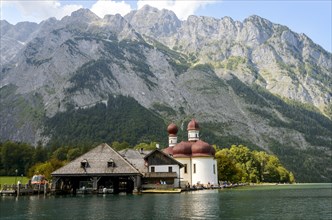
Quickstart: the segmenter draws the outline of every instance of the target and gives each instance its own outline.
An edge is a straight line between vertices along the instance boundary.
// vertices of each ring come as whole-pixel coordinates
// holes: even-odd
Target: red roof
[[[209,144],[203,141],[199,140],[193,144],[191,148],[192,148],[192,156],[214,156],[215,154],[215,149]]]
[[[185,141],[181,141],[181,142],[174,146],[173,149],[173,156],[176,157],[191,157],[192,153],[191,147],[194,142]]]
[[[215,149],[209,144],[201,140],[199,140],[195,142],[187,141],[183,141],[177,144],[173,147],[169,147],[163,150],[167,154],[172,154],[174,158],[185,157],[196,157],[201,156],[205,157],[206,156],[210,157],[211,156],[213,157],[215,154]]]
[[[207,156],[214,156],[215,154],[215,149],[209,144],[201,140],[197,140],[199,141],[182,141],[174,146],[175,147],[168,147],[163,150],[163,152],[176,158],[183,157]],[[169,136],[176,136],[178,130],[177,126],[173,123],[172,123],[168,126],[167,130],[169,134]],[[192,119],[188,124],[187,130],[199,130],[199,126],[196,120]]]
[[[169,155],[173,155],[173,147],[168,147],[164,149],[163,150],[164,153]]]
[[[188,132],[190,130],[199,130],[199,126],[198,122],[194,119],[192,119],[188,124],[187,128]]]
[[[167,130],[169,134],[169,135],[173,135],[176,136],[176,135],[178,131],[178,130],[177,126],[173,123],[171,123],[167,128]]]

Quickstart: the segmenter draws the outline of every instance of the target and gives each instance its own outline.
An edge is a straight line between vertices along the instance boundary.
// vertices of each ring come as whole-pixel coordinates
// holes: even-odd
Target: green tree
[[[145,143],[141,143],[135,146],[134,149],[139,150],[141,149],[146,150],[155,150],[157,145],[157,142],[152,142],[149,144]]]
[[[33,158],[32,162],[34,163],[43,162],[47,160],[48,158],[48,153],[46,148],[39,143],[38,144],[34,151]]]
[[[10,141],[6,141],[8,142],[3,143],[0,148],[1,154],[1,161],[2,165],[1,166],[3,170],[4,175],[9,175],[9,176],[25,174],[29,168],[33,163],[34,147],[30,145],[23,143],[17,143]]]
[[[111,147],[112,145],[112,148],[118,151],[125,149],[130,148],[130,146],[127,142],[123,142],[121,143],[117,141],[113,141]]]
[[[270,155],[263,151],[250,151],[248,147],[241,145],[237,146],[233,144],[228,150],[227,148],[217,151],[216,156],[217,161],[218,165],[218,172],[219,180],[235,182],[251,182],[255,183],[262,182],[294,182],[294,175],[286,169],[275,155]]]
[[[264,169],[267,163],[269,156],[265,151],[253,151],[252,154],[255,159],[257,162],[257,169],[259,181],[257,182],[264,182],[264,175],[263,175],[265,171]]]
[[[219,180],[224,181],[229,181],[235,183],[239,182],[242,178],[242,171],[240,167],[236,165],[236,164],[229,150],[230,149],[225,148],[217,152],[215,155],[217,161],[218,171],[218,176]]]
[[[69,161],[73,160],[82,154],[82,150],[80,148],[76,147],[77,148],[71,148],[67,151],[67,155],[66,159]]]
[[[51,157],[58,160],[63,161],[67,159],[68,148],[66,147],[60,147],[53,152]]]
[[[54,158],[51,159],[43,163],[38,163],[33,166],[29,169],[27,177],[28,176],[30,179],[33,175],[38,174],[40,174],[45,175],[46,179],[50,180],[52,178],[51,173],[56,170],[60,168],[66,164],[66,162],[65,161],[61,161]]]

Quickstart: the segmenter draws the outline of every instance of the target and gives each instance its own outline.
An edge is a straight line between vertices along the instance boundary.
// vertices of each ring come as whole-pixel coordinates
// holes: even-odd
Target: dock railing
[[[49,189],[48,184],[41,185],[17,184],[4,184],[0,190],[0,195],[16,195],[18,196],[23,195],[40,194],[44,193],[45,194],[49,192]]]

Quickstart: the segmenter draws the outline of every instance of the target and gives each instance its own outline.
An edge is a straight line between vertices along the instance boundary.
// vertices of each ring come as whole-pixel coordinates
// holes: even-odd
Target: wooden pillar
[[[21,195],[20,194],[20,192],[21,184],[17,184],[17,190],[16,188],[17,192],[17,196]]]
[[[130,178],[133,182],[134,184],[133,193],[139,193],[141,189],[141,176],[137,175],[138,176],[131,176]]]
[[[46,182],[44,185],[44,195],[48,194],[47,193],[47,189],[48,185]]]
[[[93,177],[93,190],[98,190],[98,181],[102,178],[100,177]]]
[[[58,187],[58,182],[60,179],[60,177],[53,177],[53,180],[51,186],[52,189],[56,189],[60,187]]]

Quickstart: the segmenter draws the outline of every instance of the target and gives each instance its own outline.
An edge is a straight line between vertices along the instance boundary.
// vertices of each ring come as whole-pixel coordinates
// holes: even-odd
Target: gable
[[[162,152],[158,150],[156,150],[145,156],[144,160],[145,159],[146,160],[149,165],[149,166],[154,165],[179,165],[181,168],[183,165],[181,163],[169,156]]]
[[[62,167],[52,173],[52,176],[71,175],[87,175],[91,174],[96,175],[108,175],[131,174],[140,174],[140,172],[117,152],[110,147],[109,145],[105,144],[101,144],[93,149]]]

